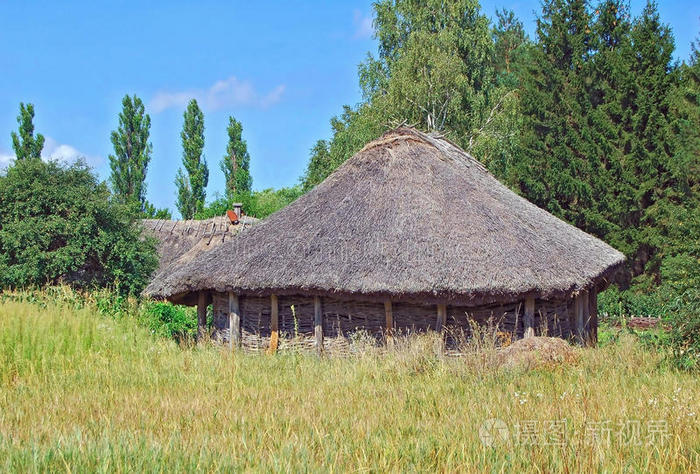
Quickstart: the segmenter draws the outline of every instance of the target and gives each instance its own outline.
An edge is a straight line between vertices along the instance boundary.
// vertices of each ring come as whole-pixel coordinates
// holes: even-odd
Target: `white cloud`
[[[73,147],[73,146],[65,144],[60,144],[50,137],[46,137],[42,153],[42,158],[46,160],[50,159],[67,162],[72,162],[79,158],[83,158],[86,156]]]
[[[66,144],[61,144],[50,137],[46,137],[42,153],[42,157],[45,161],[49,159],[69,163],[73,162],[80,158],[84,159],[87,164],[91,166],[96,166],[102,163],[102,158],[97,156],[89,155],[82,152],[70,145]]]
[[[371,15],[367,16],[363,15],[360,10],[354,10],[353,22],[355,29],[354,35],[354,39],[367,39],[372,37],[374,33],[373,23],[373,19]]]
[[[191,95],[191,94],[183,92],[179,93],[158,92],[150,102],[150,109],[157,113],[171,107],[178,106],[186,104]]]
[[[6,167],[11,161],[15,159],[15,155],[13,154],[6,153],[2,152],[0,152],[0,170]]]
[[[201,107],[207,110],[215,110],[228,107],[241,106],[261,107],[266,108],[280,101],[285,90],[286,85],[278,85],[266,94],[259,94],[249,81],[242,81],[233,76],[226,79],[219,80],[207,89],[196,89],[174,92],[160,91],[151,99],[149,107],[155,114],[173,107],[183,107],[193,98],[197,100]]]
[[[84,159],[87,164],[91,166],[96,166],[102,163],[102,158],[83,153],[71,145],[59,143],[51,137],[45,137],[45,141],[41,156],[44,161],[55,160],[67,163],[71,163],[80,158]],[[15,153],[5,153],[0,151],[0,169],[6,167],[10,162],[16,158]]]
[[[274,104],[280,101],[282,96],[285,91],[286,87],[285,85],[279,85],[262,98],[260,101],[261,106],[264,108]]]

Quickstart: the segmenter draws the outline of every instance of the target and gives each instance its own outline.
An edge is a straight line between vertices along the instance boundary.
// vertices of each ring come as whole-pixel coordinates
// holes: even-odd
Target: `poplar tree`
[[[40,134],[34,135],[34,126],[33,122],[34,114],[34,105],[30,103],[28,104],[20,103],[20,112],[17,117],[17,121],[19,125],[19,135],[15,132],[11,132],[12,144],[17,160],[29,159],[32,158],[39,159],[44,145],[44,136]]]
[[[209,173],[206,161],[203,155],[204,139],[204,119],[203,114],[195,99],[191,99],[183,116],[184,120],[183,128],[181,135],[183,150],[182,162],[184,169],[178,169],[175,182],[178,191],[177,202],[178,209],[184,219],[191,219],[204,208]]]
[[[119,124],[117,130],[111,133],[111,139],[114,149],[114,155],[108,155],[111,169],[110,182],[113,194],[119,202],[126,204],[138,204],[139,208],[143,213],[146,206],[146,188],[145,179],[152,152],[152,145],[149,140],[151,121],[149,115],[145,113],[145,108],[141,99],[136,96],[125,95],[122,101],[122,110],[119,115]]]
[[[252,187],[252,178],[249,171],[250,161],[250,156],[247,150],[247,144],[242,138],[242,124],[230,115],[227,130],[228,138],[228,142],[226,154],[222,159],[220,163],[220,167],[225,176],[226,188],[226,193],[229,198],[233,197],[236,193],[245,192],[250,192]]]

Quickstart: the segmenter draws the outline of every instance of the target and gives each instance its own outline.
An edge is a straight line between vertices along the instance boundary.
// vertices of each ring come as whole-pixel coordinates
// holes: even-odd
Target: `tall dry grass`
[[[386,354],[372,349],[351,358],[323,358],[300,354],[270,356],[229,353],[217,346],[185,347],[151,335],[129,318],[114,320],[98,316],[88,307],[81,310],[16,302],[0,303],[0,470],[12,472],[51,471],[276,471],[587,471],[696,471],[700,469],[699,448],[700,379],[664,366],[662,357],[629,339],[595,350],[586,350],[575,364],[530,370],[496,370],[475,352],[459,359],[436,356],[435,341],[429,337],[400,342]],[[495,418],[502,420],[505,430],[496,432],[484,421]],[[618,422],[631,434],[617,439]],[[551,434],[563,426],[561,442]],[[609,442],[593,435],[611,434]],[[639,444],[633,438],[639,425]]]

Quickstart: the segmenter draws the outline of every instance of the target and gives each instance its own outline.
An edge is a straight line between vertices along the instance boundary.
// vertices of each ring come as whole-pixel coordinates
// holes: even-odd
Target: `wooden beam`
[[[582,318],[581,295],[577,294],[574,298],[574,312],[573,316],[572,321],[571,333],[576,342],[580,342],[579,336],[579,331],[580,323],[582,326]]]
[[[436,328],[435,328],[437,332],[442,332],[446,323],[446,304],[437,304],[437,311]]]
[[[393,336],[393,314],[392,301],[388,300],[384,302],[385,310],[386,330],[386,334],[385,332],[386,337],[387,345],[393,345],[394,341]]]
[[[232,292],[228,292],[229,311],[230,349],[239,348],[241,347],[241,333],[240,320],[239,299],[238,295]]]
[[[585,344],[585,321],[587,318],[589,302],[588,301],[588,292],[584,291],[580,291],[575,300],[575,318],[576,316],[575,336],[578,344],[583,345]]]
[[[314,327],[316,350],[320,356],[323,352],[323,323],[322,302],[320,296],[314,296]]]
[[[278,348],[279,340],[279,320],[278,301],[278,297],[275,295],[271,295],[271,315],[270,328],[271,332],[269,350],[268,348],[268,353],[272,354],[276,352]]]
[[[588,344],[592,346],[596,346],[598,341],[597,334],[598,324],[597,301],[597,290],[595,287],[590,290],[589,295],[589,322],[587,326],[587,338]]]
[[[525,309],[523,323],[524,321],[524,338],[529,338],[535,336],[534,322],[535,308],[535,301],[534,297],[528,297],[525,302]]]
[[[588,332],[587,328],[589,327],[590,319],[590,310],[589,291],[585,291],[582,296],[583,325],[581,329],[581,341],[584,346],[588,345]]]
[[[208,296],[205,291],[201,291],[198,293],[197,310],[197,321],[198,327],[197,336],[198,340],[202,340],[206,333],[206,321],[208,301]]]
[[[440,354],[444,353],[445,347],[444,340],[444,336],[443,332],[446,324],[447,313],[445,304],[437,304],[437,311],[436,330],[439,334],[439,346],[437,349]]]

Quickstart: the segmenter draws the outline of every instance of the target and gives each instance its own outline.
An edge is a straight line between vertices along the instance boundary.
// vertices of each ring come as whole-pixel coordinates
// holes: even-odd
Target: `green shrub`
[[[682,254],[664,259],[661,266],[661,272],[664,283],[659,290],[666,297],[666,304],[672,329],[671,334],[671,343],[673,351],[674,359],[678,366],[689,369],[700,369],[700,259],[688,254]]]
[[[170,210],[166,208],[157,208],[150,202],[146,201],[144,204],[144,208],[142,213],[144,218],[161,219],[171,220],[172,216]]]
[[[663,317],[665,314],[665,308],[657,292],[647,293],[640,292],[633,289],[622,291],[613,286],[598,295],[598,312],[600,319],[613,323],[617,323],[625,318],[634,317]]]
[[[152,332],[162,336],[173,338],[179,341],[184,341],[192,338],[196,335],[197,327],[196,313],[193,309],[182,306],[176,306],[169,303],[148,301],[143,304],[141,308],[141,317]]]
[[[143,289],[158,264],[153,239],[142,239],[134,209],[112,202],[106,185],[99,182],[84,163],[62,165],[56,162],[44,162],[38,159],[17,160],[0,179],[0,287],[11,288],[51,285],[63,281],[82,288],[111,286],[121,293],[138,293]]]
[[[700,370],[700,260],[688,252],[677,255],[664,257],[660,269],[662,284],[652,291],[644,292],[639,289],[632,289],[621,291],[613,286],[598,296],[598,309],[601,321],[607,325],[615,325],[632,316],[649,316],[660,317],[671,328],[670,333],[663,330],[639,331],[632,331],[642,343],[653,347],[670,349],[674,363],[680,368]]]
[[[200,211],[195,215],[195,219],[207,219],[224,215],[226,211],[232,209],[232,205],[233,201],[222,197],[216,192],[214,201],[213,201],[207,205]],[[248,213],[247,208],[244,203],[244,208]]]
[[[700,302],[700,291],[695,290],[692,297],[694,301],[692,304],[682,303],[683,296],[679,296],[676,303],[678,306],[672,319],[671,343],[672,345],[674,358],[678,366],[682,368],[700,370]]]
[[[290,188],[282,188],[277,190],[271,189],[267,189],[253,193],[253,206],[250,213],[254,216],[259,218],[263,218],[285,207],[302,195],[301,189],[298,185]]]
[[[134,298],[130,298],[106,288],[104,289],[84,294],[84,298],[87,300],[87,304],[94,304],[101,315],[110,317],[115,319],[119,319],[130,316],[139,305],[139,301]]]

